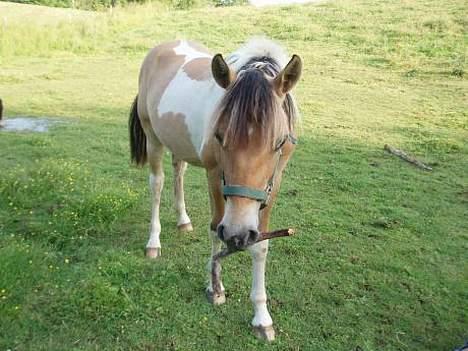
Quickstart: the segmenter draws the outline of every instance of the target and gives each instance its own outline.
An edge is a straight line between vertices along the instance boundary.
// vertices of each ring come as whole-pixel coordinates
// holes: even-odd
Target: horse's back
[[[157,137],[177,158],[185,160],[194,164],[200,164],[200,155],[204,137],[216,104],[222,94],[222,90],[216,85],[211,73],[211,60],[212,56],[205,47],[197,43],[186,41],[171,41],[157,46],[149,52],[143,63],[140,74],[139,109],[140,116],[148,118],[151,122],[152,128]]]

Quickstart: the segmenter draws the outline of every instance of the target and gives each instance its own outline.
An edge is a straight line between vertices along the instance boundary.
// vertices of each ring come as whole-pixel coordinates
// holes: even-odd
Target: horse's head
[[[224,215],[217,228],[219,238],[231,246],[241,249],[253,243],[257,239],[259,231],[267,228],[259,228],[261,209],[270,205],[269,200],[270,194],[277,186],[281,165],[281,157],[292,152],[294,139],[292,135],[296,116],[296,108],[290,92],[300,78],[302,64],[299,56],[294,56],[282,71],[275,59],[267,57],[254,58],[245,64],[238,72],[234,72],[219,53],[212,59],[212,72],[215,80],[226,92],[218,107],[217,116],[213,130],[213,138],[216,138],[216,158],[221,171],[223,184],[223,194],[226,200]]]

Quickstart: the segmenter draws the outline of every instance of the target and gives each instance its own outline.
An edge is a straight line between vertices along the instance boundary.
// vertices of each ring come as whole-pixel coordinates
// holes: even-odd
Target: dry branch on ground
[[[407,154],[403,151],[399,149],[393,147],[387,144],[385,144],[384,149],[390,153],[404,160],[405,161],[414,165],[417,167],[427,171],[432,171],[432,168],[428,166],[422,162],[411,156]]]

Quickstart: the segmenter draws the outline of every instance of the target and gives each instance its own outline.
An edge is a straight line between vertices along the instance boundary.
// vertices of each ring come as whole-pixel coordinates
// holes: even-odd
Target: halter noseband
[[[264,190],[261,190],[241,185],[226,185],[224,173],[223,171],[222,175],[223,195],[225,199],[229,196],[236,196],[243,197],[255,200],[261,202],[260,209],[261,210],[268,206],[269,199],[274,186],[275,177],[279,166],[279,162],[281,158],[282,154],[282,147],[276,151],[278,155],[277,160],[272,176],[270,177]],[[297,139],[290,134],[286,138],[293,144],[297,144]]]

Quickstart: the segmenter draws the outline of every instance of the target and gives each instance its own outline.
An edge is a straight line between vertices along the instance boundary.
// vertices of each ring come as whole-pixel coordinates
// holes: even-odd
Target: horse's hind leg
[[[184,161],[176,159],[174,155],[172,155],[172,161],[174,172],[174,185],[175,207],[178,217],[177,224],[177,228],[181,231],[188,232],[193,230],[192,225],[190,219],[187,214],[186,209],[184,195],[184,174],[188,164]]]
[[[158,258],[161,254],[160,236],[161,228],[159,213],[161,194],[163,188],[164,178],[163,165],[164,147],[154,134],[148,132],[147,137],[147,151],[150,168],[150,172],[149,182],[152,195],[152,212],[150,236],[146,248],[146,256],[150,258]]]

